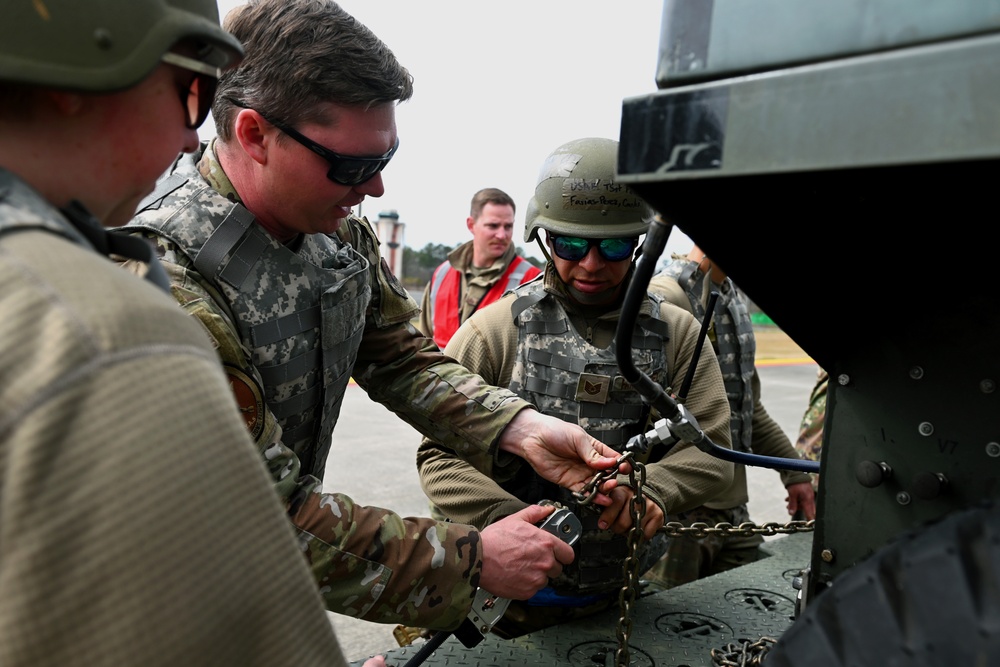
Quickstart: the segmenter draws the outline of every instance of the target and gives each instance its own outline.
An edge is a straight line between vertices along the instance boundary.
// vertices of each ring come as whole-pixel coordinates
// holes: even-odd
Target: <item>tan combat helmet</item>
[[[615,181],[618,142],[610,139],[598,138],[582,138],[564,144],[551,153],[541,168],[534,195],[526,206],[525,241],[529,242],[536,238],[538,229],[543,229],[558,235],[598,238],[614,238],[637,237],[646,232],[654,214],[653,209],[625,185]]]
[[[237,39],[220,27],[216,0],[5,0],[0,23],[0,81],[41,85],[54,88],[92,92],[113,92],[131,87],[147,76],[159,63],[162,56],[177,42],[187,39],[198,48],[197,59],[220,70],[242,59],[243,50]]]

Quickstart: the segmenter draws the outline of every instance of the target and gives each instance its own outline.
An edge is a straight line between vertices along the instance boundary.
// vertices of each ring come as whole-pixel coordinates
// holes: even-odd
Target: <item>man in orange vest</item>
[[[515,208],[514,200],[506,193],[496,188],[484,188],[473,196],[467,226],[474,238],[449,253],[448,259],[436,268],[424,291],[421,309],[420,327],[425,336],[432,337],[439,348],[443,349],[460,325],[478,309],[497,300],[507,291],[536,277],[541,271],[516,253],[512,242]]]

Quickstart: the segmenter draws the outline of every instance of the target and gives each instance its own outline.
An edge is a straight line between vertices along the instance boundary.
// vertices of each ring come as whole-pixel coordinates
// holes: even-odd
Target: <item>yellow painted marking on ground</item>
[[[781,358],[769,359],[758,359],[754,362],[756,366],[777,366],[790,365],[813,364],[817,363],[810,357],[804,357]]]

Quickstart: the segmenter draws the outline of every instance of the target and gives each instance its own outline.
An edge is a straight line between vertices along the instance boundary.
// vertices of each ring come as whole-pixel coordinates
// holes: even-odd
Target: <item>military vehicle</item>
[[[659,211],[665,223],[646,236],[644,260],[658,251],[673,224],[707,252],[765,312],[831,375],[815,533],[794,533],[767,542],[768,559],[633,602],[625,634],[616,611],[507,641],[488,636],[472,649],[448,639],[423,663],[430,665],[741,665],[1000,665],[1000,515],[993,501],[1000,491],[1000,310],[989,209],[1000,170],[1000,0],[950,0],[936,3],[897,0],[666,0],[655,93],[623,100],[619,176]],[[416,646],[389,652],[389,665],[402,665],[415,654]]]

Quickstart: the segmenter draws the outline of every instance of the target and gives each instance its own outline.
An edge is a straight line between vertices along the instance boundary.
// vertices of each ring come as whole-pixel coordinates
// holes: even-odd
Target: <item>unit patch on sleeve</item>
[[[264,422],[264,404],[260,387],[253,379],[242,371],[227,364],[224,368],[228,379],[230,387],[236,400],[239,410],[245,421],[247,429],[255,440],[263,430]]]

